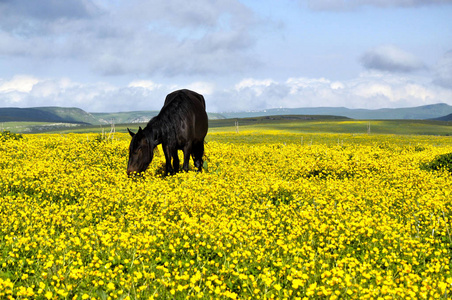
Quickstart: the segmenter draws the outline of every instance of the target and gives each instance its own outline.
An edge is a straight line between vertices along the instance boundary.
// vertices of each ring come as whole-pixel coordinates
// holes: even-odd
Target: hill
[[[158,111],[139,111],[108,113],[90,113],[78,108],[54,107],[45,107],[23,108],[8,107],[6,108],[0,108],[0,122],[48,122],[69,123],[80,124],[101,125],[131,123],[145,123],[158,114]],[[208,113],[209,119],[224,119],[225,117],[217,113]]]
[[[97,120],[99,122],[103,124],[109,124],[138,123],[147,123],[150,119],[158,114],[158,111],[133,111],[129,112],[105,113],[91,113]]]
[[[355,119],[374,120],[379,119],[384,120],[393,119],[429,119],[442,117],[446,114],[452,114],[452,107],[444,103],[414,107],[402,108],[386,108],[373,110],[369,109],[351,109],[343,107],[325,107],[303,108],[287,108],[269,109],[260,111],[240,112],[222,113],[223,116],[227,118],[243,118],[264,116],[277,115],[331,115],[342,116]]]
[[[157,115],[160,111],[133,111],[129,112],[104,113],[90,113],[100,124],[111,124],[111,123],[115,124],[138,123],[146,123],[153,117]],[[226,118],[220,114],[216,113],[208,113],[208,117],[210,120],[221,119]]]
[[[450,114],[448,114],[448,115],[437,118],[433,118],[432,120],[441,121],[452,121],[452,113]]]
[[[79,108],[71,107],[73,108],[59,107],[38,107],[37,109],[51,113],[65,120],[66,123],[79,123],[96,124],[100,124],[101,122],[91,114]]]
[[[77,108],[49,107],[21,108],[7,107],[9,108],[0,108],[0,122],[56,122],[65,123],[88,124],[99,124],[98,120],[90,114],[81,109]]]
[[[56,115],[49,112],[43,111],[36,108],[13,108],[10,107],[6,108],[0,108],[0,122],[13,122],[17,121],[24,122],[37,122],[41,121],[50,122],[63,122],[64,120],[60,117]]]
[[[351,109],[343,107],[290,108],[270,109],[258,111],[218,113],[208,113],[209,120],[217,120],[235,118],[251,118],[281,115],[339,116],[356,119],[365,120],[389,120],[426,119],[447,120],[448,114],[452,114],[452,106],[442,103],[440,104],[429,105],[414,107],[389,109],[387,108],[374,110],[364,109]],[[52,107],[18,108],[0,108],[0,122],[53,122],[82,124],[99,125],[134,123],[146,123],[154,116],[158,114],[158,111],[139,111],[108,113],[90,113],[78,108]]]
[[[283,124],[294,123],[299,124],[300,122],[313,121],[345,121],[350,120],[350,118],[338,116],[320,115],[270,115],[272,116],[267,116],[244,118],[236,118],[237,123],[235,123],[235,120],[227,119],[220,119],[212,120],[208,123],[210,128],[230,127],[236,124],[240,126],[267,125]]]

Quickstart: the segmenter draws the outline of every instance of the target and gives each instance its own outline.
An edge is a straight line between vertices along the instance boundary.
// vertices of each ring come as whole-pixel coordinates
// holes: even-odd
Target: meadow
[[[203,173],[189,172],[163,177],[164,156],[160,148],[144,176],[127,177],[125,173],[130,136],[120,132],[108,137],[97,134],[25,134],[22,139],[2,138],[0,144],[0,299],[325,299],[450,299],[452,291],[451,255],[452,249],[452,175],[445,170],[429,171],[421,167],[438,155],[452,152],[452,137],[363,134],[307,133],[262,129],[253,132],[242,127],[238,134],[232,130],[213,130],[208,134]]]
[[[414,135],[439,135],[448,136],[452,135],[452,122],[448,121],[418,120],[359,120],[336,116],[282,115],[284,116],[273,116],[233,119],[209,119],[209,132],[223,132],[250,131],[267,131],[276,130],[291,133],[341,133],[360,134],[364,133],[381,134]],[[128,128],[136,129],[140,126],[145,127],[147,122],[143,123],[113,124],[113,128],[110,124],[96,125],[65,123],[35,122],[4,122],[0,124],[0,130],[6,130],[15,133],[102,133],[107,134],[112,131],[126,133]],[[235,126],[237,121],[238,127]]]

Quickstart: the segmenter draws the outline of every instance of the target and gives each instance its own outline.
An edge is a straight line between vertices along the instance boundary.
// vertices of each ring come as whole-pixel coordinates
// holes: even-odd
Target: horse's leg
[[[180,163],[178,155],[178,152],[176,148],[172,151],[173,161],[173,165],[174,173],[177,173],[179,171]]]
[[[173,169],[171,165],[171,153],[170,149],[168,145],[163,145],[162,144],[165,157],[166,164],[165,165],[165,176],[166,176],[173,173]]]
[[[203,162],[202,156],[203,158],[204,150],[204,143],[202,140],[201,142],[195,143],[193,146],[193,156],[194,164],[198,171],[199,172],[203,171],[202,170]]]
[[[187,172],[188,172],[189,166],[190,155],[192,152],[192,143],[188,142],[187,143],[184,147],[183,151],[184,155],[183,170]]]

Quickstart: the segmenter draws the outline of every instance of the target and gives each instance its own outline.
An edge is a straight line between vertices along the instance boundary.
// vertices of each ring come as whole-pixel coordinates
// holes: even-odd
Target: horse
[[[208,130],[208,119],[206,111],[205,99],[202,95],[190,90],[182,89],[173,92],[167,95],[163,106],[158,115],[153,117],[142,130],[141,125],[136,133],[127,128],[132,139],[129,148],[129,158],[127,168],[127,175],[144,172],[152,161],[155,147],[161,143],[166,161],[165,170],[165,176],[169,174],[173,174],[179,171],[179,165],[178,150],[182,150],[184,158],[183,165],[183,170],[188,172],[189,160],[191,155],[198,172],[202,172],[204,148],[204,140]],[[171,166],[171,159],[173,163]]]

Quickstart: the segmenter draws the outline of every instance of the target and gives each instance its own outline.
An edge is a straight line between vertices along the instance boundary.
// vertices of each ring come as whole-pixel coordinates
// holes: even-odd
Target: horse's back
[[[206,108],[204,96],[193,91],[186,89],[181,89],[183,90],[178,90],[171,93],[167,95],[164,103],[164,107],[172,103],[176,100],[178,100],[181,98],[187,98],[192,102],[196,104],[200,103],[205,111]]]
[[[187,131],[183,130],[187,134],[186,138],[190,138],[195,140],[202,141],[207,133],[208,129],[208,117],[205,108],[205,100],[202,95],[190,90],[184,89],[175,91],[167,95],[162,111],[167,109],[167,112],[172,111],[175,115],[179,115],[180,120],[188,126]],[[178,131],[181,133],[182,130]]]

